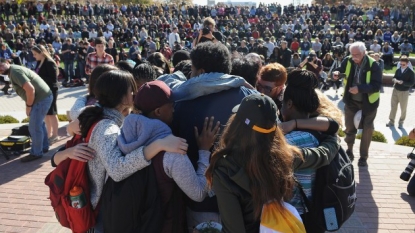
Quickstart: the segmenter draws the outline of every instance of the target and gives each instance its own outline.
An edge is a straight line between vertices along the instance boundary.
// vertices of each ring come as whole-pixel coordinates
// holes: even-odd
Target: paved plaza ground
[[[370,149],[369,168],[360,168],[355,164],[355,173],[357,185],[357,196],[356,211],[339,232],[362,233],[390,233],[395,232],[404,233],[415,232],[415,223],[413,219],[415,212],[415,197],[408,197],[406,190],[407,182],[400,180],[399,176],[409,162],[406,158],[406,154],[410,152],[412,148],[393,145],[394,141],[402,135],[406,135],[415,125],[415,117],[411,116],[415,113],[415,94],[411,94],[409,99],[408,116],[403,130],[386,127],[390,109],[391,87],[385,87],[381,95],[381,102],[375,122],[376,130],[381,131],[388,138],[388,143],[373,142]],[[52,150],[41,159],[24,164],[19,161],[19,157],[12,156],[8,161],[0,154],[0,232],[48,232],[53,233],[70,231],[61,227],[56,220],[48,199],[48,190],[44,183],[44,179],[51,170],[50,158],[54,150],[68,140],[64,127],[67,123],[63,122],[60,131],[60,141],[52,146]],[[10,114],[21,120],[25,117],[24,112],[24,102],[14,93],[10,96],[4,96],[0,94],[0,115]],[[86,87],[76,87],[78,88],[60,89],[58,100],[59,113],[66,113],[78,96],[86,93]],[[0,125],[0,138],[9,135],[15,124]],[[341,95],[336,96],[332,89],[326,93],[342,109]],[[358,147],[355,147],[355,156],[358,157]],[[397,120],[400,115],[398,109]]]

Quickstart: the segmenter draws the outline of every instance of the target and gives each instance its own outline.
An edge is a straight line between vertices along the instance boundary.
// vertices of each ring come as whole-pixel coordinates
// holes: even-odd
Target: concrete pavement
[[[386,86],[381,96],[381,104],[375,122],[376,130],[383,132],[388,139],[389,144],[373,142],[370,149],[369,167],[361,169],[355,164],[355,173],[357,185],[357,196],[356,211],[339,232],[362,233],[390,233],[395,232],[404,233],[415,232],[415,223],[413,219],[415,212],[415,198],[407,196],[406,189],[407,182],[400,180],[399,176],[409,162],[406,158],[406,154],[410,152],[411,148],[393,145],[393,139],[408,132],[415,124],[415,118],[410,116],[414,111],[415,98],[413,93],[409,99],[408,118],[405,124],[406,130],[393,130],[384,126],[387,122],[390,109],[390,97],[392,89]],[[14,155],[8,162],[0,154],[0,232],[71,232],[58,225],[48,199],[48,189],[43,183],[46,176],[52,169],[50,162],[52,151],[45,155],[42,159],[23,164]],[[20,119],[24,119],[24,103],[15,94],[9,97],[0,95],[0,115],[9,114]],[[85,93],[86,87],[61,89],[59,94],[58,107],[60,113],[65,113],[70,107],[78,96]],[[15,125],[0,125],[0,136],[7,136]],[[53,145],[54,150],[68,140],[63,127],[59,133],[61,137],[59,142]],[[341,96],[336,97],[335,92],[331,90],[325,93],[342,108]],[[355,156],[358,157],[358,150],[355,150]],[[62,127],[66,124],[62,123]]]

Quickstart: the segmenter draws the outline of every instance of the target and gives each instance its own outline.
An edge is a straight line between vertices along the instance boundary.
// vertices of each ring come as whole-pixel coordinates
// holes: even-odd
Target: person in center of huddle
[[[308,119],[318,108],[320,103],[315,88],[317,87],[318,83],[314,73],[310,71],[302,70],[295,70],[289,73],[287,85],[284,95],[281,111],[283,120],[286,121],[301,119]],[[311,148],[319,146],[319,136],[317,132],[313,133],[313,131],[303,131],[296,129],[293,131],[285,135],[287,142],[292,145],[302,148]],[[307,169],[296,170],[294,174],[296,178],[301,185],[309,201],[312,201],[312,189],[315,179],[315,172],[318,167],[312,167]],[[306,229],[311,224],[307,222],[307,211],[299,188],[297,187],[294,192],[294,196],[289,203],[293,205],[301,215]],[[309,232],[316,232],[307,230]]]
[[[207,196],[208,192],[206,179],[204,175],[205,171],[209,164],[210,152],[209,150],[212,146],[218,132],[220,124],[213,125],[213,118],[211,118],[209,125],[206,117],[201,135],[196,133],[199,152],[196,172],[193,166],[187,155],[182,156],[176,153],[162,152],[152,160],[152,165],[154,169],[161,201],[161,208],[163,215],[163,222],[161,222],[161,233],[182,232],[186,232],[186,212],[184,194],[194,201],[201,202]],[[156,140],[173,134],[168,125],[172,122],[174,109],[171,90],[164,82],[156,80],[143,84],[138,91],[134,99],[134,105],[143,115],[131,114],[125,118],[120,136],[118,138],[118,145],[123,153],[129,153],[143,145],[147,145]]]

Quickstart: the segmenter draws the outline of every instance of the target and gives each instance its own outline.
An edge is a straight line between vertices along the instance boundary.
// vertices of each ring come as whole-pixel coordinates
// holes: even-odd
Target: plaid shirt
[[[110,54],[104,53],[103,57],[98,57],[96,52],[92,52],[87,56],[85,70],[86,74],[90,75],[93,69],[97,66],[101,64],[107,64],[114,65],[114,60],[112,56]]]

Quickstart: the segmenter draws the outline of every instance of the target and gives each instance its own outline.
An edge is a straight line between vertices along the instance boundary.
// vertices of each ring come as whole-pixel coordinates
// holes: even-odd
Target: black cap
[[[237,114],[234,118],[242,121],[249,127],[255,131],[262,133],[270,133],[275,131],[276,129],[277,114],[278,108],[274,101],[269,97],[263,94],[252,94],[242,99],[241,104],[234,107],[232,111]]]

